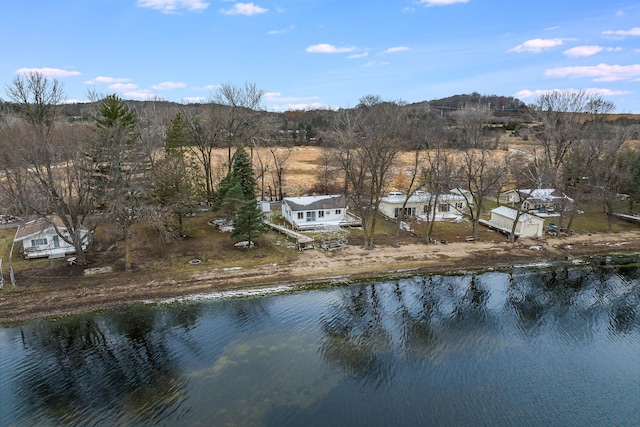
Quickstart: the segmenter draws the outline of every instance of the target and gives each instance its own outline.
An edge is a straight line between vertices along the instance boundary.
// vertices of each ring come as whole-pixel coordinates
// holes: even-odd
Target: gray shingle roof
[[[344,195],[330,195],[326,196],[309,196],[285,198],[282,200],[290,207],[291,211],[308,211],[313,210],[336,209],[342,209],[346,208],[346,199]]]

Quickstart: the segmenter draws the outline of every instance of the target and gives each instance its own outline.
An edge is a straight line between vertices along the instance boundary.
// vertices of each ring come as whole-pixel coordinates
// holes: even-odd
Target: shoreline
[[[568,262],[590,256],[629,255],[640,254],[640,230],[631,230],[618,233],[547,238],[537,240],[525,239],[515,244],[486,242],[459,242],[442,245],[408,244],[398,248],[383,246],[368,251],[352,246],[337,252],[304,251],[299,253],[295,260],[281,265],[271,264],[246,268],[200,269],[187,274],[159,279],[116,273],[105,276],[67,278],[72,284],[58,287],[54,284],[46,283],[39,286],[18,286],[14,289],[6,285],[0,293],[0,326],[10,326],[37,319],[57,318],[75,314],[95,312],[136,304],[180,302],[212,295],[255,294],[260,290],[281,288],[288,292],[322,286],[360,281],[434,274],[461,274],[474,272],[497,271],[542,262],[556,263],[563,261]]]

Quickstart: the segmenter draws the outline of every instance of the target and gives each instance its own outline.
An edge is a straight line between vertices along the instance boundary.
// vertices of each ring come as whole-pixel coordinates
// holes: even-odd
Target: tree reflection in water
[[[467,276],[427,276],[388,282],[353,285],[344,291],[340,300],[322,320],[323,339],[321,345],[321,355],[329,364],[344,370],[355,379],[384,383],[388,382],[402,359],[430,360],[434,363],[464,349],[471,349],[481,354],[493,352],[506,345],[504,335],[510,318],[514,319],[516,328],[512,333],[541,334],[548,327],[561,329],[568,339],[588,339],[593,336],[596,325],[609,324],[615,333],[635,331],[640,327],[637,312],[640,301],[640,289],[638,285],[638,268],[632,268],[625,272],[624,267],[607,269],[589,266],[560,266],[538,271],[514,269],[511,273],[489,273]],[[441,339],[446,333],[446,340]]]
[[[145,419],[150,413],[158,417],[164,412],[178,406],[185,392],[186,380],[182,377],[180,364],[167,346],[167,335],[182,335],[175,328],[185,331],[199,315],[197,306],[188,312],[176,311],[177,317],[166,316],[164,311],[152,306],[138,306],[113,312],[105,316],[89,315],[80,320],[76,317],[60,319],[54,322],[39,321],[22,327],[22,339],[26,357],[24,369],[15,377],[16,388],[26,403],[24,411],[39,420],[42,413],[48,413],[47,418],[59,420],[64,423],[92,422],[78,417],[91,407],[91,414],[98,416],[110,413],[109,419],[116,419],[121,416],[128,420]]]

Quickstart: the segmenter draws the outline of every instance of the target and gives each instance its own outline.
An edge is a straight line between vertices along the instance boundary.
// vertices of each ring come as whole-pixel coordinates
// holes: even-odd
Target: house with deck
[[[21,244],[24,257],[28,259],[49,257],[50,258],[60,258],[77,253],[75,247],[64,240],[61,236],[69,236],[68,240],[71,240],[69,232],[63,223],[60,217],[55,216],[45,218],[41,218],[19,225],[14,238],[14,244]],[[85,251],[89,236],[89,229],[82,228],[83,243],[82,247]]]
[[[288,197],[283,198],[281,206],[283,220],[289,224],[294,228],[300,230],[309,230],[329,227],[350,226],[360,225],[358,219],[348,214],[347,198],[343,195],[312,195],[314,196]]]
[[[500,203],[521,209],[531,214],[542,217],[548,217],[559,216],[564,212],[573,210],[574,200],[562,192],[552,188],[543,188],[539,189],[516,189],[510,190],[500,193],[499,199]]]
[[[436,221],[443,220],[449,220],[460,219],[468,211],[469,207],[467,200],[471,199],[463,195],[460,191],[456,189],[448,193],[436,195],[423,191],[417,191],[409,197],[400,192],[391,192],[386,196],[381,198],[379,208],[379,212],[391,219],[399,218],[401,211],[403,218],[414,218],[431,220],[433,217]]]

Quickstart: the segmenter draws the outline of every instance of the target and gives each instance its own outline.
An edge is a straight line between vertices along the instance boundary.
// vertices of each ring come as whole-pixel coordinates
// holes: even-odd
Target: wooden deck
[[[298,246],[298,250],[302,250],[312,248],[311,244],[316,240],[308,236],[303,234],[287,228],[283,226],[275,224],[271,222],[264,222],[271,228],[295,240]]]
[[[625,221],[635,223],[639,225],[640,225],[640,215],[631,215],[615,213],[614,216]]]

